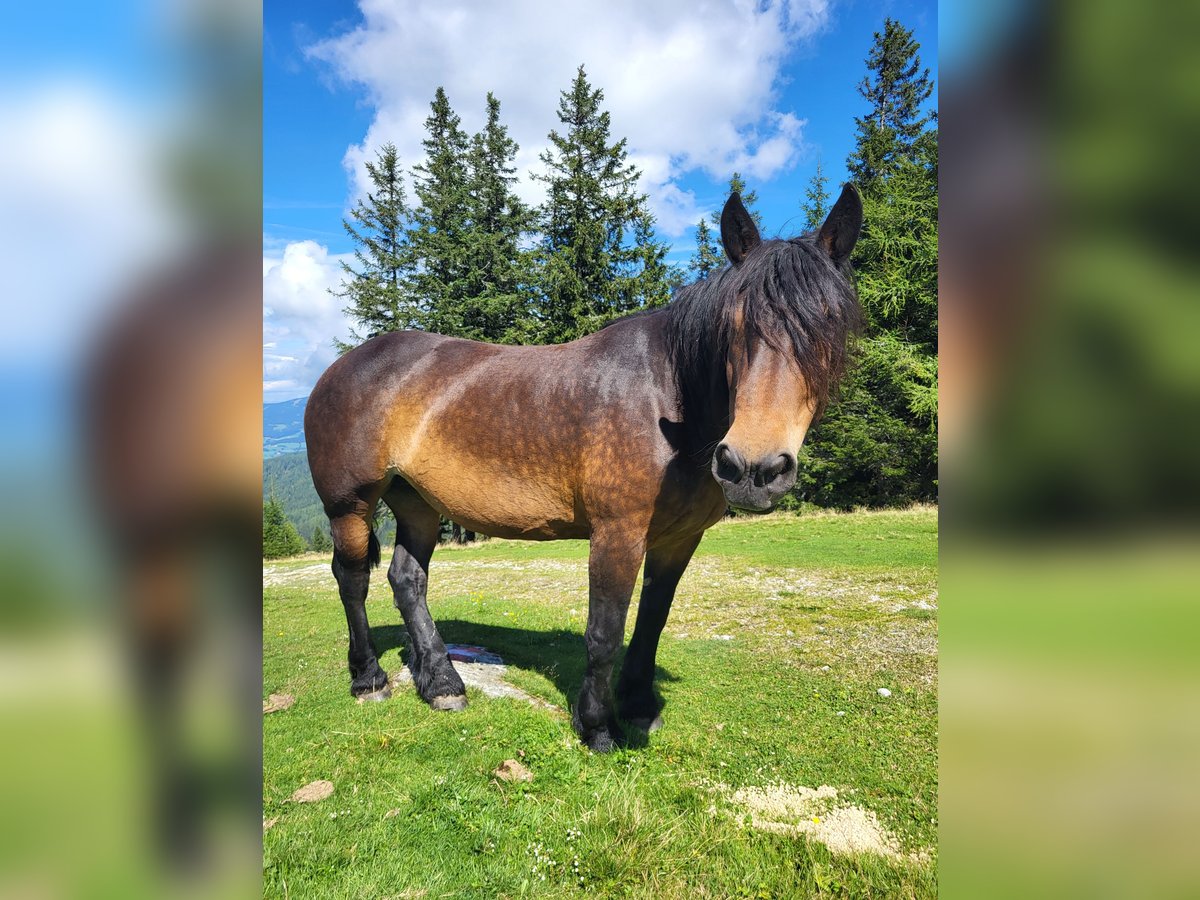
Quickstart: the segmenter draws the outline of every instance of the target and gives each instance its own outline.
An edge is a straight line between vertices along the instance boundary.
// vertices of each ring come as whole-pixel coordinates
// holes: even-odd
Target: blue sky
[[[604,90],[615,136],[626,136],[674,262],[686,262],[694,247],[694,222],[724,203],[729,175],[736,167],[757,192],[768,235],[800,231],[803,194],[819,157],[833,187],[845,179],[845,159],[853,144],[854,117],[865,109],[856,89],[873,36],[888,15],[915,31],[924,64],[937,75],[937,4],[931,0],[742,2],[738,0],[610,0],[604,4],[519,0],[503,4],[371,0],[368,4],[267,0],[264,10],[264,148],[265,392],[270,400],[302,395],[330,357],[328,348],[305,346],[325,330],[345,328],[339,309],[316,296],[337,281],[337,258],[352,249],[340,225],[346,209],[362,187],[362,164],[385,139],[396,142],[406,165],[417,161],[423,119],[435,87],[443,84],[468,130],[481,126],[485,91],[494,89],[502,105],[502,118],[524,148],[517,165],[529,170],[556,119],[557,97],[582,62],[595,86]],[[536,186],[527,179],[520,189],[536,200]],[[305,322],[304,297],[317,305]]]

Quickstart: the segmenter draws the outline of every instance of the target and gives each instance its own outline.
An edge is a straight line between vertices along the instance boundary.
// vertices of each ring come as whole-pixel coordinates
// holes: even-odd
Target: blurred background
[[[6,281],[0,300],[0,497],[0,759],[6,774],[0,808],[0,897],[257,895],[261,858],[259,523],[261,363],[261,7],[238,0],[100,3],[6,8],[0,43],[0,241]]]
[[[1193,44],[1200,20],[1196,3],[941,3],[940,10],[942,156],[940,306],[941,509],[940,887],[947,897],[1184,897],[1200,893],[1200,868],[1196,864],[1200,706],[1198,688],[1200,436],[1200,196],[1191,161],[1200,131],[1200,59]]]

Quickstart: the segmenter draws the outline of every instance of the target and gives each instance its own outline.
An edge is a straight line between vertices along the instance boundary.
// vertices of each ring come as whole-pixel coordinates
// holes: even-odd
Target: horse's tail
[[[368,555],[368,561],[371,568],[379,567],[381,560],[381,548],[380,543],[373,529],[369,532]]]

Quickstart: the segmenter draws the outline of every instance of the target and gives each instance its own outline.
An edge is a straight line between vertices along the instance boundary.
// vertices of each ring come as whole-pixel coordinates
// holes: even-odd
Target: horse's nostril
[[[780,455],[779,467],[775,477],[789,475],[796,467],[795,457],[790,454],[784,454]]]
[[[790,474],[795,468],[795,459],[791,454],[783,453],[762,467],[761,474],[763,484],[769,484]]]
[[[719,479],[735,483],[740,482],[745,475],[746,467],[745,461],[738,452],[725,444],[720,444],[717,449],[715,455],[715,473]]]

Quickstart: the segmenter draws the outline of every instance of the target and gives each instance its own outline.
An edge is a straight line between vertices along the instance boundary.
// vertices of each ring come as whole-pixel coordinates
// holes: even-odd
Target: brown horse
[[[660,724],[652,683],[658,642],[678,583],[704,532],[730,507],[758,511],[769,509],[796,482],[796,452],[845,365],[847,341],[860,313],[847,260],[861,230],[862,208],[857,192],[847,184],[822,228],[796,239],[763,241],[737,194],[730,196],[721,216],[721,237],[731,266],[679,291],[668,307],[627,317],[577,341],[555,346],[498,346],[418,332],[382,334],[341,357],[321,376],[306,406],[305,425],[311,474],[328,516],[335,546],[333,568],[349,625],[351,694],[374,699],[386,698],[388,681],[370,639],[365,607],[370,567],[380,559],[371,521],[381,499],[396,514],[396,545],[388,576],[411,640],[411,668],[418,693],[435,709],[462,709],[466,693],[426,605],[427,575],[442,516],[487,535],[534,540],[590,538],[586,673],[572,721],[587,746],[605,752],[621,739],[610,683],[638,570],[646,567],[637,619],[616,691],[622,719],[649,730]]]

